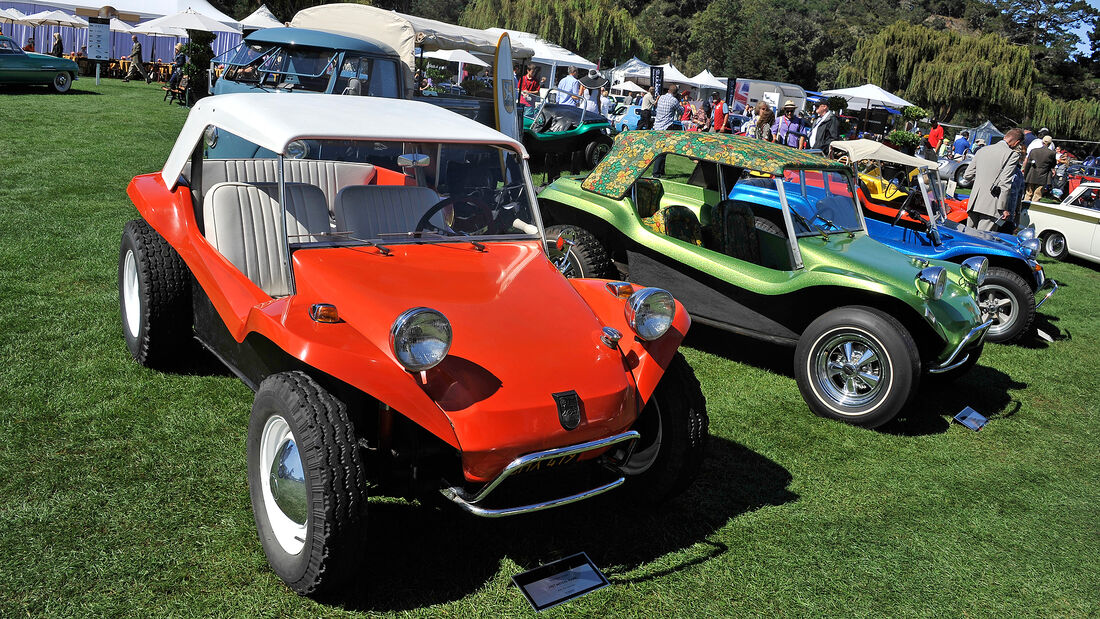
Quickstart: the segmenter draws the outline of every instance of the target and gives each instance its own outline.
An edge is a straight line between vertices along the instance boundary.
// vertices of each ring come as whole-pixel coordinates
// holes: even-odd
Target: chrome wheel
[[[131,337],[137,338],[140,326],[141,307],[137,267],[137,263],[133,250],[128,250],[124,258],[123,273],[123,292],[122,296],[123,302],[124,323]]]
[[[629,475],[639,475],[649,470],[656,460],[660,452],[664,436],[660,407],[656,399],[652,399],[643,411],[643,416],[635,427],[641,435],[628,461],[619,468],[623,473]]]
[[[818,391],[843,408],[857,408],[865,406],[882,397],[889,390],[890,374],[890,364],[882,345],[868,333],[850,328],[842,328],[825,335],[813,358],[814,380],[818,387]],[[857,414],[838,409],[839,414]]]
[[[294,436],[284,417],[274,415],[266,420],[260,443],[259,470],[268,474],[261,476],[261,481],[264,509],[276,541],[287,554],[297,555],[304,546],[308,517],[308,499],[303,465]]]
[[[61,72],[55,75],[52,83],[53,87],[57,92],[62,93],[67,92],[71,84],[71,82],[68,73]]]
[[[1054,258],[1061,258],[1066,250],[1066,240],[1064,236],[1058,233],[1051,233],[1044,241],[1043,249],[1047,256]]]
[[[983,321],[992,319],[993,322],[986,337],[994,337],[1012,328],[1020,314],[1017,298],[1006,288],[996,284],[987,284],[980,289],[978,295],[978,301]]]

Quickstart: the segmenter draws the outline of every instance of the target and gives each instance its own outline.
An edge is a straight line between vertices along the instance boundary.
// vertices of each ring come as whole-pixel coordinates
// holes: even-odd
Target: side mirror
[[[431,159],[429,155],[416,153],[401,154],[397,160],[398,167],[407,168],[420,168],[427,167],[431,164]]]

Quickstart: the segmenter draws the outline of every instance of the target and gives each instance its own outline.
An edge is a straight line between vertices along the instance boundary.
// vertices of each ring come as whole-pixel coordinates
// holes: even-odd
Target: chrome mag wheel
[[[979,290],[978,299],[979,306],[982,313],[982,320],[994,320],[987,335],[994,337],[1011,329],[1019,317],[1020,312],[1017,298],[1006,288],[996,284],[986,284]]]
[[[848,408],[861,408],[881,397],[887,388],[889,379],[889,365],[883,352],[882,345],[861,330],[841,329],[825,339],[814,356],[815,381],[820,391],[841,407]]]

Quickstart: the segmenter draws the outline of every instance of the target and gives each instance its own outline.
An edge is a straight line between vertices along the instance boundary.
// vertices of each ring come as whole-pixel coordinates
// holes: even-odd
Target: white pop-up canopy
[[[659,65],[658,66],[664,70],[664,82],[667,84],[676,84],[682,86],[699,86],[693,79],[686,76],[677,69],[670,63]]]
[[[178,13],[190,9],[218,21],[229,24],[236,24],[237,20],[213,7],[207,0],[34,0],[34,4],[54,7],[71,11],[81,15],[96,15],[101,7],[108,4],[125,19],[132,19],[131,16],[142,19],[155,18]]]
[[[708,70],[704,70],[695,76],[689,79],[701,88],[708,89],[722,90],[726,88],[726,83],[721,81]]]
[[[425,52],[422,56],[449,62],[453,62],[465,64],[472,64],[480,66],[490,66],[490,64],[463,50],[455,50],[438,50],[430,52]]]
[[[135,31],[148,33],[149,29],[159,27],[214,32],[230,32],[239,34],[240,30],[188,8],[182,12],[158,18],[141,24]]]
[[[562,67],[575,66],[581,69],[596,69],[597,65],[583,57],[563,47],[540,38],[534,34],[521,31],[509,30],[498,28],[490,28],[485,31],[498,36],[502,33],[507,32],[514,44],[518,44],[531,49],[533,53],[531,61],[543,64]]]
[[[265,4],[264,4],[251,14],[240,21],[241,28],[252,30],[286,26],[278,20]]]
[[[630,78],[638,79],[640,78],[648,80],[650,76],[651,65],[647,64],[636,57],[633,57],[628,61],[611,69],[612,82],[620,82]]]
[[[611,86],[611,91],[618,90],[625,92],[630,92],[643,93],[647,90],[632,81],[624,81],[619,83],[618,83]]]
[[[873,107],[902,109],[913,105],[913,104],[873,84],[868,83],[861,86],[855,87],[822,91],[822,95],[827,97],[838,96],[845,98],[848,102],[847,107],[851,110],[860,110]]]

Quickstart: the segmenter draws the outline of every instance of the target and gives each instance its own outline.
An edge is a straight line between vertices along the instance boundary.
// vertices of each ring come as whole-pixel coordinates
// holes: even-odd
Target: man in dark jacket
[[[839,137],[839,123],[837,118],[825,102],[821,102],[816,108],[817,119],[814,123],[810,135],[809,148],[814,149],[819,149],[828,157],[830,144]]]
[[[1043,146],[1032,150],[1027,155],[1023,168],[1026,185],[1024,200],[1029,201],[1037,201],[1042,197],[1045,187],[1050,184],[1053,170],[1056,164],[1055,152],[1052,148],[1052,138],[1048,135],[1043,138]]]

